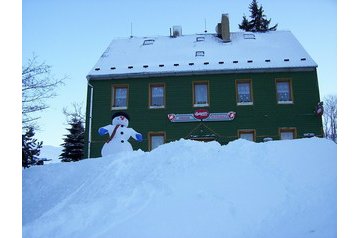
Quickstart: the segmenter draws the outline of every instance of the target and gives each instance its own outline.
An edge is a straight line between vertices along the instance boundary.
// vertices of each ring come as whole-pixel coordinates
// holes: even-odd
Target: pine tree
[[[272,27],[269,26],[271,22],[271,19],[267,20],[262,6],[261,4],[259,8],[256,0],[253,0],[249,7],[251,15],[250,16],[251,20],[250,21],[244,16],[241,24],[239,24],[239,28],[245,31],[256,32],[260,32],[275,31],[277,28],[278,24],[277,24]]]
[[[70,132],[64,139],[64,143],[60,145],[64,147],[61,154],[60,153],[60,158],[62,162],[71,162],[78,161],[83,159],[84,153],[84,118],[81,114],[81,109],[78,105],[74,105],[75,112],[68,112],[65,108],[63,111],[67,118],[67,122],[70,128],[65,128]]]
[[[40,153],[40,150],[42,147],[43,142],[37,142],[37,139],[32,138],[35,135],[33,126],[27,129],[27,131],[22,136],[22,166],[23,168],[27,168],[33,165],[39,165],[43,164],[43,160],[37,157]]]

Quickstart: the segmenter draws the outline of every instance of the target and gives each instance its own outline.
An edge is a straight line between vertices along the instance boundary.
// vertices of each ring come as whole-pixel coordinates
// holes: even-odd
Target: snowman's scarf
[[[114,130],[109,138],[106,143],[108,143],[112,140],[115,135],[117,130],[120,125],[116,125]]]

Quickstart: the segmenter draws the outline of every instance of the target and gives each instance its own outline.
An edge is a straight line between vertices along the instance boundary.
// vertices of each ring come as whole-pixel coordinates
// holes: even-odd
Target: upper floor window
[[[276,86],[277,102],[280,103],[293,103],[292,92],[291,80],[276,80]]]
[[[127,109],[128,105],[128,85],[116,85],[114,86],[113,87],[113,108],[120,109]]]
[[[165,85],[163,84],[150,84],[149,91],[150,89],[149,96],[149,107],[152,108],[164,108],[165,106]]]
[[[239,80],[237,81],[236,82],[237,101],[237,105],[252,105],[253,103],[252,91],[252,87],[251,80]]]
[[[208,97],[209,91],[209,86],[208,82],[204,81],[200,81],[202,82],[194,82],[193,85],[193,95],[194,107],[210,106],[209,105],[209,99],[208,101],[209,95]]]

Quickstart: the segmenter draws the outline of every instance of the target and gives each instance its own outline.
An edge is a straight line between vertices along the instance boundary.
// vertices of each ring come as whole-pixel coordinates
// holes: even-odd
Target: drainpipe
[[[93,85],[90,84],[88,80],[88,85],[90,88],[90,103],[89,114],[88,131],[88,156],[86,157],[90,158],[91,144],[91,134],[92,120],[92,116],[93,100]]]

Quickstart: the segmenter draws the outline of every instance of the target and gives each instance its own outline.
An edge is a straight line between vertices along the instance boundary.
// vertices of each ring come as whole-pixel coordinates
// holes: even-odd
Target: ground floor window
[[[288,140],[295,139],[296,137],[296,129],[294,128],[281,128],[279,129],[280,139],[283,140]]]
[[[150,151],[165,143],[165,132],[149,132],[148,138],[149,140],[148,147],[149,145],[149,151]]]
[[[244,130],[239,130],[238,133],[238,137],[242,139],[245,139],[251,141],[255,141],[256,137],[255,139],[256,135],[255,130],[251,129],[246,129]]]

